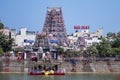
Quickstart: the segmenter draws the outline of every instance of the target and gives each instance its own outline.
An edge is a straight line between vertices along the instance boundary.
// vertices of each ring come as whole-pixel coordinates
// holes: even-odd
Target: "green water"
[[[120,74],[67,74],[64,76],[32,76],[25,74],[0,74],[0,80],[120,80],[120,79],[116,79],[119,77],[120,77]]]

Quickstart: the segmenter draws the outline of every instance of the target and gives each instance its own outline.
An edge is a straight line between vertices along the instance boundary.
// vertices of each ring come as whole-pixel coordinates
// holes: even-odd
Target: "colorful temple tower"
[[[67,35],[65,26],[63,17],[61,8],[59,7],[49,7],[48,6],[47,11],[45,22],[43,28],[43,32],[45,32],[48,36],[48,34],[52,34],[53,36],[54,37],[60,41],[62,43],[66,42],[65,43],[67,42]]]
[[[43,34],[47,36],[45,38],[47,39],[45,40],[48,44],[50,40],[51,43],[57,42],[57,44],[63,46],[67,46],[67,41],[68,43],[67,39],[67,35],[65,26],[63,17],[61,7],[48,7],[47,10],[45,21],[44,26],[43,24],[43,29],[41,34]],[[39,35],[37,35],[36,39],[37,41],[37,37],[39,40]],[[38,44],[42,44],[40,43],[35,43]]]

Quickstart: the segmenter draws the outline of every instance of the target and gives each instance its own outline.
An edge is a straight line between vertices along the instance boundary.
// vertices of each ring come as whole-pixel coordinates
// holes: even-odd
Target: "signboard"
[[[87,26],[74,26],[74,29],[89,29],[91,27]]]

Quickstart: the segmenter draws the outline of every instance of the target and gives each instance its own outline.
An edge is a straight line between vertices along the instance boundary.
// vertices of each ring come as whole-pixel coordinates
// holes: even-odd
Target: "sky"
[[[109,32],[114,32],[116,33],[120,31],[120,0],[0,0],[0,20],[4,25],[10,29],[15,29],[20,30],[21,27],[25,27],[30,31],[38,31],[42,32],[42,30],[45,20],[47,9],[47,7],[61,7],[62,9],[63,17],[65,22],[65,26],[68,34],[75,32],[74,27],[76,25],[85,25],[90,26],[90,32],[95,32],[97,29],[102,28],[103,28],[104,33],[102,34],[105,35]]]

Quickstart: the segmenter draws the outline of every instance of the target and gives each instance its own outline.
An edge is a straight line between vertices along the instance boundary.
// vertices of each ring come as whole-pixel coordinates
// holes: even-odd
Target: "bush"
[[[2,55],[4,53],[2,48],[0,46],[0,55]]]

